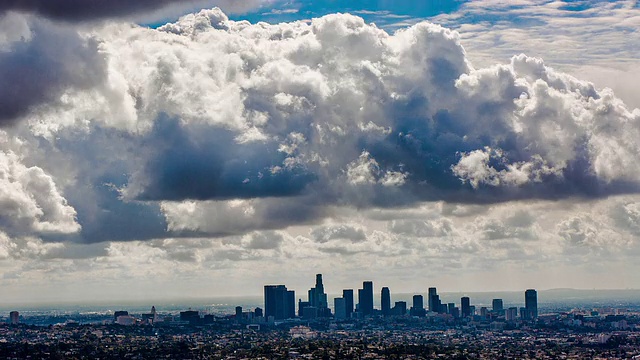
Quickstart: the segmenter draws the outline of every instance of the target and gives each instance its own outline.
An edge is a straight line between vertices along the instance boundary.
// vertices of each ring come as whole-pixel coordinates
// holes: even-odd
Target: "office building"
[[[503,300],[501,299],[493,299],[492,302],[492,311],[496,313],[499,313],[503,311],[504,309],[503,304]]]
[[[125,316],[129,315],[128,311],[115,311],[114,314],[114,322],[117,322],[117,318],[120,316]]]
[[[458,307],[454,306],[449,310],[449,314],[455,318],[456,319],[460,318],[460,309]]]
[[[271,317],[275,320],[281,320],[295,317],[295,291],[288,291],[285,285],[265,285],[264,290],[264,294],[265,306],[264,311],[267,318]]]
[[[330,316],[330,312],[328,308],[328,302],[327,295],[324,290],[323,282],[322,278],[322,274],[316,274],[316,280],[315,287],[311,288],[308,292],[308,299],[310,306],[314,307],[318,309],[318,315],[322,317]]]
[[[303,309],[311,306],[310,302],[306,301],[302,301],[302,299],[299,299],[298,304],[298,315],[299,317],[303,317]]]
[[[296,317],[295,298],[295,291],[291,290],[288,290],[286,295],[285,306],[285,314],[286,318],[291,318],[291,319]]]
[[[118,316],[116,322],[118,325],[129,326],[133,325],[136,323],[136,319],[134,317],[127,315]]]
[[[511,307],[509,308],[508,308],[505,314],[506,321],[516,321],[517,317],[517,307]]]
[[[444,313],[448,313],[448,309],[447,304],[443,304],[440,299],[438,294],[437,293],[436,288],[429,288],[428,292],[429,294],[429,311],[444,314]]]
[[[344,298],[334,298],[334,315],[336,320],[343,320],[347,318],[346,307],[346,303]]]
[[[383,287],[381,290],[381,311],[383,316],[387,316],[390,315],[391,308],[391,304],[390,291],[388,287]]]
[[[236,306],[235,311],[235,316],[236,320],[238,320],[242,319],[243,316],[242,311],[243,310],[241,306]]]
[[[363,281],[363,288],[358,290],[359,296],[358,301],[359,301],[358,305],[359,311],[364,316],[371,315],[373,312],[373,281]]]
[[[403,301],[396,301],[394,307],[390,310],[391,315],[396,316],[402,316],[406,315],[407,309],[407,303]]]
[[[10,314],[10,323],[15,325],[18,324],[19,324],[19,312],[17,311],[11,311]]]
[[[303,311],[302,318],[306,320],[312,320],[317,318],[318,316],[318,310],[316,307],[308,306],[304,308],[303,307]]]
[[[468,297],[462,297],[461,300],[461,314],[463,318],[470,317],[471,315],[471,311],[470,298]]]
[[[482,318],[486,318],[488,315],[488,308],[486,307],[481,307],[480,310],[480,315]]]
[[[345,300],[345,306],[347,317],[348,318],[350,318],[354,310],[354,296],[353,289],[344,289],[343,292],[343,296],[342,296]]]
[[[414,316],[422,317],[426,315],[426,311],[424,307],[424,297],[421,295],[413,295],[413,305],[410,312],[411,315]]]
[[[187,310],[187,311],[180,312],[180,321],[183,322],[187,322],[192,325],[198,325],[201,319],[198,311],[191,310]],[[118,317],[118,319],[122,318]],[[117,321],[120,322],[119,320]]]
[[[435,296],[437,296],[437,291],[435,287],[432,287],[428,289],[428,303],[429,311],[434,312],[438,312],[439,310],[439,304],[437,307],[434,303]]]
[[[525,291],[525,307],[527,311],[527,316],[526,318],[530,319],[534,319],[538,317],[537,296],[537,291],[533,289],[529,289]]]
[[[263,317],[264,316],[262,308],[256,307],[254,311],[254,317],[259,318],[259,317]]]

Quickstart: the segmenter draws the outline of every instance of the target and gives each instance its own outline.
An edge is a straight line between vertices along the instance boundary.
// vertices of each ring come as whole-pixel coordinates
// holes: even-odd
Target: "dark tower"
[[[462,297],[461,300],[461,307],[462,317],[469,317],[471,316],[471,312],[470,299],[469,297]]]
[[[501,299],[493,299],[492,302],[492,311],[496,312],[500,312],[503,311],[504,307],[503,306],[503,300]]]
[[[316,280],[315,287],[310,289],[308,292],[309,302],[311,307],[317,308],[319,316],[330,316],[330,312],[328,308],[328,303],[327,294],[325,293],[322,278],[322,274],[316,274]]]
[[[424,297],[421,295],[413,295],[413,305],[411,309],[411,315],[421,317],[425,316],[426,310],[425,312],[424,303]]]
[[[264,290],[265,307],[264,312],[266,318],[273,316],[277,320],[285,319],[293,316],[290,316],[292,310],[295,316],[295,293],[292,298],[291,296],[294,291],[288,292],[285,285],[265,285]]]
[[[353,289],[344,289],[343,292],[343,298],[345,299],[346,315],[347,318],[350,318],[354,310],[354,296]]]
[[[437,291],[435,287],[432,287],[428,289],[428,303],[429,311],[434,312],[438,312],[440,311],[439,306],[440,305],[435,303],[437,295]]]
[[[359,293],[359,310],[364,316],[373,314],[373,281],[363,281],[363,287]]]
[[[390,291],[388,287],[383,287],[381,290],[381,309],[383,316],[387,316],[390,315],[391,305]]]
[[[527,313],[527,318],[532,319],[534,319],[538,317],[537,297],[537,291],[533,289],[529,289],[525,291],[525,306]]]
[[[296,317],[295,290],[287,290],[286,293],[285,298],[285,302],[284,306],[285,310],[285,318],[286,318],[292,319]]]

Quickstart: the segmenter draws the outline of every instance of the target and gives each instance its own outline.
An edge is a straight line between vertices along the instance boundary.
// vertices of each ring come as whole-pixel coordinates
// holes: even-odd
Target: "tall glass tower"
[[[373,314],[373,281],[363,281],[363,288],[359,292],[359,310],[364,316]]]
[[[381,310],[383,315],[386,316],[390,314],[391,306],[391,304],[390,291],[388,287],[383,287],[381,290]]]
[[[537,295],[537,291],[534,289],[529,289],[525,291],[525,308],[527,312],[528,318],[533,319],[537,318],[538,316]]]

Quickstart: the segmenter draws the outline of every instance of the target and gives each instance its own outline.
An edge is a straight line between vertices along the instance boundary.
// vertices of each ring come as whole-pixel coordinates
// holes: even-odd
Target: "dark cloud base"
[[[14,125],[17,120],[40,105],[58,102],[61,94],[68,88],[86,90],[103,83],[106,77],[106,61],[98,49],[99,43],[94,39],[84,39],[75,31],[66,27],[53,25],[41,20],[33,19],[29,22],[31,37],[28,41],[22,40],[11,43],[9,51],[0,51],[0,81],[3,85],[0,89],[0,127]]]
[[[157,10],[171,4],[182,4],[191,2],[187,0],[96,0],[3,0],[0,4],[0,12],[10,11],[8,10],[31,12],[36,13],[50,18],[71,21],[83,21],[122,16],[126,16],[147,11]]]

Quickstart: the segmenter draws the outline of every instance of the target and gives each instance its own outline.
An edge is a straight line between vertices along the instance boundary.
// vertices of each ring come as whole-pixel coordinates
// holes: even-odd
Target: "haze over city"
[[[306,292],[315,273],[325,274],[327,294],[338,294],[369,279],[398,293],[425,294],[430,286],[442,292],[523,291],[527,289],[640,289],[640,94],[640,7],[637,1],[507,1],[329,1],[270,0],[118,1],[0,1],[0,304],[194,298],[261,295],[265,284],[286,284],[288,288]]]

